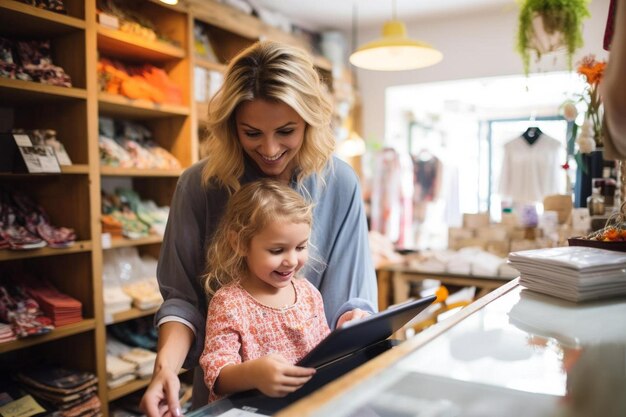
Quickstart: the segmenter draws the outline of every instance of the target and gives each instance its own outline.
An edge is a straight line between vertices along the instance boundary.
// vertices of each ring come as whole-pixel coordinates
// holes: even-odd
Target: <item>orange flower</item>
[[[585,77],[587,82],[592,85],[596,85],[601,81],[606,64],[606,61],[596,61],[594,55],[588,55],[583,58],[578,68],[577,72]]]
[[[578,64],[577,73],[583,76],[587,84],[581,98],[587,104],[586,119],[590,122],[593,127],[593,137],[597,146],[603,146],[602,106],[602,102],[599,87],[600,82],[601,82],[606,64],[606,61],[596,61],[595,55],[591,54],[584,57]]]

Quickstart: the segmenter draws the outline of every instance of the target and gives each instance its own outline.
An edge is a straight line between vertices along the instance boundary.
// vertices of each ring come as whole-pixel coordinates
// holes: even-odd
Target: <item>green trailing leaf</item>
[[[522,59],[525,75],[529,72],[531,53],[535,52],[537,59],[541,59],[541,52],[531,47],[533,34],[532,20],[535,12],[542,16],[544,27],[548,34],[553,34],[560,31],[563,35],[568,58],[568,65],[571,71],[572,65],[572,58],[576,49],[583,46],[582,25],[583,19],[590,16],[587,6],[590,0],[518,0],[520,4],[520,11],[518,21],[518,28],[516,49]]]

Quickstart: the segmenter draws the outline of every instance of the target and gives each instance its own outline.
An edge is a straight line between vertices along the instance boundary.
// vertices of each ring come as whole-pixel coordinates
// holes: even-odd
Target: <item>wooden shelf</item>
[[[106,115],[127,118],[143,119],[160,118],[167,116],[187,116],[191,113],[188,107],[168,104],[158,104],[145,100],[134,100],[126,97],[99,92],[98,96],[99,102],[99,112]]]
[[[72,164],[74,165],[66,166],[61,166],[62,175],[63,174],[88,174],[89,170],[89,166],[85,164]]]
[[[10,342],[0,343],[0,354],[48,342],[54,340],[85,332],[90,331],[95,329],[95,319],[87,319],[79,322],[63,326],[56,328],[47,334],[39,336],[33,336],[28,338],[15,340]]]
[[[61,166],[61,173],[4,173],[0,172],[0,177],[3,178],[9,179],[13,178],[18,179],[35,179],[39,177],[55,176],[62,175],[88,174],[89,170],[88,165],[84,164],[74,164],[70,166]]]
[[[195,58],[195,62],[194,62],[196,66],[209,70],[222,72],[223,73],[226,71],[227,65],[218,62],[210,61],[206,59],[196,56]]]
[[[151,169],[129,168],[122,168],[106,166],[100,166],[100,171],[101,175],[106,176],[138,177],[179,177],[184,170],[182,169],[173,169],[169,170],[163,169]]]
[[[110,402],[125,396],[148,386],[150,382],[150,377],[145,379],[137,379],[132,381],[117,388],[109,389],[108,394],[108,401]]]
[[[130,382],[119,387],[108,390],[108,401],[110,402],[125,396],[148,386],[150,382],[151,378],[147,378],[145,379],[137,379]],[[188,371],[186,369],[182,369],[179,373],[180,375]]]
[[[0,261],[6,261],[22,259],[35,258],[49,256],[54,256],[71,254],[91,251],[92,247],[91,241],[76,241],[73,246],[66,248],[52,248],[46,247],[30,250],[14,251],[6,249],[0,251]]]
[[[218,27],[227,32],[233,33],[253,41],[260,39],[269,39],[289,44],[303,49],[311,54],[314,63],[317,67],[327,71],[332,71],[332,64],[327,58],[317,55],[311,53],[310,47],[304,39],[270,25],[255,17],[223,4],[212,2],[192,2],[190,7],[191,11],[195,18],[201,22]]]
[[[98,50],[108,56],[123,59],[128,61],[151,62],[166,62],[172,60],[185,58],[185,51],[181,48],[163,41],[149,41],[139,36],[127,33],[117,30],[99,26],[97,30],[97,34]]]
[[[85,100],[87,97],[87,91],[81,88],[65,87],[56,86],[28,81],[17,80],[5,78],[0,78],[0,94],[3,98],[4,104],[30,104],[34,101],[41,102],[64,101],[69,100]]]
[[[162,243],[164,237],[156,235],[152,235],[143,238],[135,239],[119,238],[115,238],[111,239],[111,246],[103,249],[112,249],[126,247],[131,247]]]
[[[254,41],[259,39],[263,34],[260,20],[252,16],[228,6],[215,2],[212,1],[208,2],[194,2],[190,5],[190,9],[193,16],[200,21],[210,24]]]
[[[128,310],[116,313],[111,316],[112,320],[109,322],[107,322],[107,325],[118,323],[155,314],[158,311],[159,307],[155,307],[150,309],[145,310],[141,310],[136,308],[132,308]]]
[[[78,30],[84,30],[86,26],[85,21],[77,18],[34,7],[14,0],[0,0],[0,25],[3,29],[3,35],[10,34],[14,36],[22,36],[26,35],[30,38],[46,38]]]

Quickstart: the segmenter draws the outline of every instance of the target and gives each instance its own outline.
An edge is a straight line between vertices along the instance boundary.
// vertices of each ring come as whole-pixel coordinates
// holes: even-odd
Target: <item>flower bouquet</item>
[[[577,70],[578,74],[582,75],[586,83],[585,90],[579,99],[587,105],[585,116],[585,120],[582,126],[581,133],[576,141],[581,153],[589,153],[603,146],[604,129],[603,126],[603,110],[599,87],[606,65],[606,61],[597,61],[594,55],[586,55],[579,64]]]

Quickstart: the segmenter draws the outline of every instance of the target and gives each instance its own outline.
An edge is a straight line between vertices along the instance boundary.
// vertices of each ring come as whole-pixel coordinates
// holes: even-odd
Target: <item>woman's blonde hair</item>
[[[209,136],[204,147],[208,159],[203,171],[203,183],[207,184],[212,178],[232,192],[240,187],[239,179],[244,172],[244,154],[238,138],[235,119],[235,113],[240,103],[259,99],[284,102],[303,118],[306,124],[303,143],[295,159],[297,170],[296,180],[300,185],[303,179],[312,174],[320,175],[330,159],[336,145],[331,126],[333,106],[328,94],[323,88],[319,76],[306,52],[302,50],[272,41],[261,41],[245,49],[232,60],[227,69],[223,85],[210,102],[208,116],[208,129]]]
[[[207,271],[204,282],[204,289],[210,297],[221,287],[239,279],[248,271],[245,257],[253,237],[260,233],[269,224],[275,221],[295,223],[305,223],[311,227],[313,219],[313,205],[305,200],[302,196],[285,184],[266,178],[244,185],[232,195],[210,245],[207,256]]]

